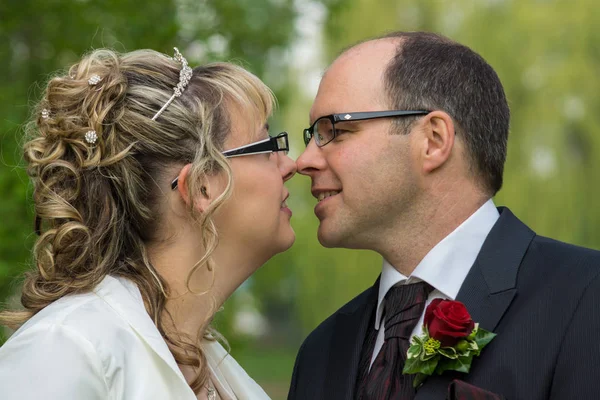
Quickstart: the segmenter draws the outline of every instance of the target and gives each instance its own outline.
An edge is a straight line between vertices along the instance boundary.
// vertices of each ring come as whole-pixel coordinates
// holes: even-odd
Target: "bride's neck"
[[[169,295],[166,306],[176,330],[193,338],[203,334],[216,312],[231,295],[263,262],[257,257],[248,257],[248,252],[233,247],[222,241],[212,253],[212,263],[208,264],[197,265],[198,261],[203,258],[205,252],[201,245],[189,239],[193,235],[188,235],[181,240],[165,245],[148,246],[149,255],[153,265],[169,287]]]

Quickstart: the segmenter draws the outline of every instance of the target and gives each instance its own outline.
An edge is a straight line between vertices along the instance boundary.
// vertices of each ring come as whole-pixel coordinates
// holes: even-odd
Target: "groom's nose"
[[[327,163],[322,150],[316,144],[314,138],[310,140],[310,141],[303,153],[299,156],[296,162],[297,164],[297,172],[303,175],[311,176],[312,177],[314,173],[324,169],[326,167]]]

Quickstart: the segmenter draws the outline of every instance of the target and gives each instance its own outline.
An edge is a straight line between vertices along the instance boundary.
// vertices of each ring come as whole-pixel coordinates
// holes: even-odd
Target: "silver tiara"
[[[175,46],[174,51],[175,51],[173,59],[183,65],[180,71],[179,81],[176,87],[174,87],[174,93],[169,99],[162,107],[152,118],[152,120],[156,120],[163,112],[173,101],[177,97],[181,96],[186,87],[191,79],[192,75],[192,68],[189,67],[187,61],[179,51]]]

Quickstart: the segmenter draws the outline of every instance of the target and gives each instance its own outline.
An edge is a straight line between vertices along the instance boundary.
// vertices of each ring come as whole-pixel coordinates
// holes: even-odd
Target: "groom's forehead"
[[[362,90],[365,93],[369,88],[372,91],[383,91],[383,77],[389,63],[396,54],[399,44],[398,39],[380,39],[359,44],[343,53],[330,65],[324,73],[319,86],[317,96],[333,92],[338,92]]]
[[[381,110],[388,106],[383,76],[385,71],[385,64],[375,67],[357,66],[352,59],[347,59],[348,62],[335,62],[322,78],[317,94],[310,110],[309,117],[311,122],[324,115],[348,112],[370,111]]]

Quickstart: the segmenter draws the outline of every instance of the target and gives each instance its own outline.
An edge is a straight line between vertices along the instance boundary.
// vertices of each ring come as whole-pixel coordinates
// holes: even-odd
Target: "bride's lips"
[[[286,203],[288,196],[289,198],[289,193],[288,193],[281,204],[281,211],[282,211],[287,214],[288,214],[290,218],[292,216],[292,212],[290,208],[289,208]]]

